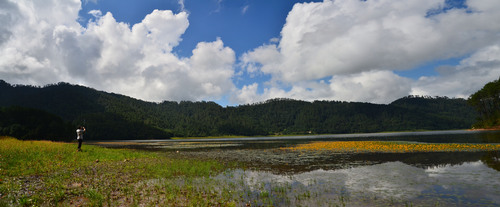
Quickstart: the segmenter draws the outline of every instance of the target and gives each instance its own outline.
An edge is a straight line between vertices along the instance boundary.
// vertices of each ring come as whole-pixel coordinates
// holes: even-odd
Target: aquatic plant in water
[[[302,151],[330,151],[342,153],[400,153],[423,152],[465,152],[488,151],[496,151],[500,150],[500,144],[476,144],[454,143],[423,143],[401,142],[379,141],[319,141],[304,144],[300,144],[292,147],[282,147],[281,150]]]

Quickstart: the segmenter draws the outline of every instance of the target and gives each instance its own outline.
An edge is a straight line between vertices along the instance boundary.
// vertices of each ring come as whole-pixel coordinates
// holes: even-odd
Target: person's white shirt
[[[79,139],[83,139],[83,135],[85,130],[83,129],[78,129],[76,130],[77,136],[78,141]]]

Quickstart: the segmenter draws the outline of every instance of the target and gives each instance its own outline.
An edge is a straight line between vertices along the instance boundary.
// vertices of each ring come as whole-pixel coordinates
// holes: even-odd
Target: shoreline
[[[263,141],[267,140],[268,141],[292,139],[298,140],[299,139],[328,139],[332,138],[343,139],[355,138],[372,137],[380,137],[385,136],[389,137],[396,136],[403,136],[401,135],[411,136],[435,134],[452,134],[473,133],[474,131],[467,129],[462,129],[458,130],[447,130],[425,131],[414,131],[392,132],[361,133],[345,134],[334,134],[312,135],[302,135],[280,136],[264,136],[231,138],[225,137],[215,138],[217,137],[205,138],[198,138],[176,139],[163,139],[129,140],[94,140],[86,142],[90,144],[97,143],[118,143],[122,142],[129,143],[150,143],[173,142],[184,142],[217,141]]]
[[[476,129],[477,128],[468,129],[468,131],[500,131],[500,126],[493,126],[495,127],[482,128],[478,128]]]

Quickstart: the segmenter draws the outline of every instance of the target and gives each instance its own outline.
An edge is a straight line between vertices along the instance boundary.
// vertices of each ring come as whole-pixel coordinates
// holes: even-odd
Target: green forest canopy
[[[485,128],[492,127],[496,127],[500,125],[500,77],[499,79],[488,83],[481,89],[469,97],[468,102],[478,111],[479,115],[479,121],[475,125],[475,127]]]
[[[61,83],[39,87],[20,85],[12,85],[0,80],[0,107],[15,106],[42,110],[61,118],[64,122],[73,127],[84,124],[88,130],[85,138],[94,139],[162,139],[174,136],[207,136],[240,135],[252,136],[259,135],[273,135],[350,133],[419,130],[440,130],[469,128],[473,124],[477,114],[466,100],[446,97],[428,97],[410,96],[399,99],[389,104],[379,104],[333,101],[318,101],[310,102],[279,98],[259,103],[236,106],[223,107],[213,102],[196,102],[184,101],[178,102],[166,101],[159,103],[148,102],[117,94],[109,93],[82,86]],[[74,135],[66,135],[61,139],[72,140]],[[29,139],[36,139],[40,137],[33,136]]]

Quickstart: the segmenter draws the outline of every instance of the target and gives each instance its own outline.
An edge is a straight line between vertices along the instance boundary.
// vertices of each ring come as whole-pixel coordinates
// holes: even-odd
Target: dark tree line
[[[318,101],[310,102],[288,99],[273,99],[260,103],[230,107],[223,107],[213,102],[194,102],[186,101],[176,102],[166,101],[159,103],[146,102],[121,95],[99,91],[86,87],[62,83],[39,87],[21,85],[16,87],[0,80],[0,106],[19,106],[41,110],[57,116],[72,126],[85,124],[88,130],[86,136],[90,139],[142,139],[165,138],[176,136],[265,135],[286,134],[314,134],[370,132],[414,130],[436,130],[469,128],[474,122],[477,112],[463,99],[452,99],[444,97],[418,97],[410,96],[397,100],[390,104],[378,104],[332,101]]]
[[[21,107],[17,106],[13,106],[11,107],[0,107],[0,135],[5,135],[15,137],[22,140],[35,139],[62,141],[67,141],[69,137],[75,136],[73,127],[70,123],[63,121],[60,117],[41,110]]]
[[[495,127],[500,125],[500,77],[499,79],[488,83],[481,89],[469,97],[468,102],[477,110],[480,115],[478,121],[475,125],[477,127]]]

